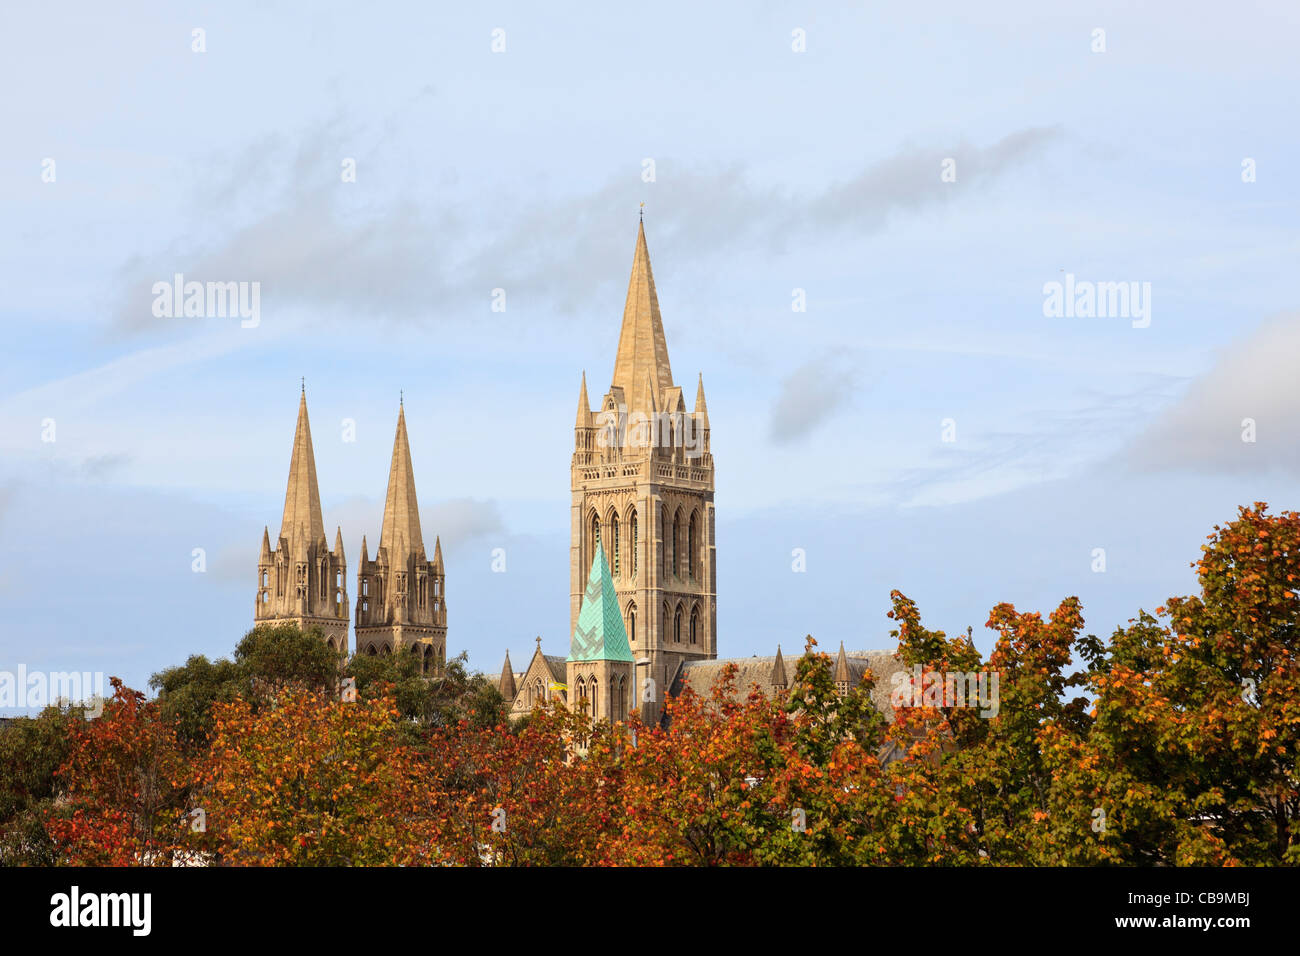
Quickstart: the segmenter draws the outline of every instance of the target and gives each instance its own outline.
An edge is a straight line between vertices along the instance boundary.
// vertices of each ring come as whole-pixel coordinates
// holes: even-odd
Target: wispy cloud
[[[769,433],[772,440],[780,444],[789,443],[806,437],[848,403],[855,385],[854,369],[841,358],[829,357],[814,360],[801,366],[783,380],[780,392],[771,410]]]
[[[121,270],[124,290],[114,314],[118,329],[137,330],[154,326],[151,285],[178,273],[200,281],[260,281],[263,315],[273,324],[282,312],[301,306],[316,315],[435,323],[457,320],[473,302],[486,309],[493,287],[568,312],[591,295],[593,285],[622,281],[631,246],[609,241],[629,231],[629,214],[641,185],[616,176],[588,193],[534,202],[502,191],[467,212],[448,201],[400,198],[357,205],[337,169],[318,161],[349,137],[336,117],[304,130],[295,144],[276,134],[206,174],[220,185],[204,192],[192,217],[204,222],[230,222],[232,210],[248,210],[239,225],[196,242],[174,237],[155,252],[133,255]],[[755,243],[781,248],[796,237],[843,229],[866,235],[884,228],[891,216],[965,196],[1032,157],[1062,135],[1059,129],[1034,127],[1014,132],[985,148],[962,142],[941,147],[908,147],[864,166],[860,172],[809,196],[754,181],[742,164],[698,169],[663,160],[655,183],[654,236],[684,262]],[[957,160],[958,183],[940,181],[940,162],[948,156]]]
[[[1234,474],[1257,474],[1264,469],[1277,469],[1300,476],[1300,384],[1295,358],[1300,354],[1300,313],[1285,313],[1266,322],[1244,339],[1222,350],[1212,368],[1190,385],[1183,396],[1132,443],[1124,457],[1139,471],[1188,470],[1201,473]]]

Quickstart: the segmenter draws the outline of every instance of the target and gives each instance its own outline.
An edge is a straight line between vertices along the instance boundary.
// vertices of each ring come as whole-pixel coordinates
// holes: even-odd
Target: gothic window
[[[326,562],[322,561],[320,568],[320,598],[325,599],[328,595],[328,575]]]
[[[660,636],[660,641],[666,641],[668,638],[668,630],[670,618],[670,611],[667,603],[665,602],[662,608]]]
[[[540,678],[534,682],[534,689],[535,701],[538,703],[544,702],[546,698],[546,689],[544,684]]]
[[[267,587],[269,582],[269,573],[263,569],[261,576],[261,583],[262,587]]]
[[[601,533],[599,517],[593,513],[590,520],[589,552],[586,563],[590,564],[594,559],[595,552],[601,541]]]
[[[578,678],[576,689],[576,699],[580,711],[584,711],[588,708],[586,684],[582,678]]]
[[[631,573],[634,578],[637,574],[638,568],[639,550],[638,521],[636,511],[632,510],[630,517],[630,536],[631,558]]]
[[[617,514],[612,514],[610,520],[610,543],[612,554],[612,566],[611,570],[613,575],[618,576],[620,569],[620,547],[619,522]]]
[[[369,578],[362,578],[362,596],[368,596],[369,592]]]
[[[675,576],[680,576],[681,565],[679,561],[678,551],[680,516],[680,512],[673,518],[672,531],[671,560],[672,568],[672,574]]]
[[[627,682],[625,676],[620,676],[617,683],[617,690],[614,696],[613,702],[615,711],[613,715],[613,720],[625,720],[627,716]]]
[[[698,513],[693,513],[690,519],[688,537],[687,559],[689,576],[692,580],[696,580],[700,577],[698,563]]]
[[[666,578],[671,572],[670,558],[671,554],[670,543],[668,539],[669,530],[667,510],[665,508],[661,510],[661,517],[660,536],[662,540],[663,548],[663,572]]]
[[[637,609],[634,603],[628,604],[628,634],[630,643],[635,645],[636,639],[636,631]]]
[[[439,581],[435,577],[433,587],[433,593],[436,598],[440,594]]]
[[[592,677],[590,681],[589,693],[591,705],[590,713],[592,718],[595,719],[599,716],[598,709],[599,700],[598,693],[598,684],[596,678]]]
[[[673,628],[673,640],[677,642],[681,641],[682,610],[679,606],[674,615]]]
[[[693,609],[691,613],[689,628],[689,642],[693,645],[698,643],[698,628],[699,616],[698,609]]]

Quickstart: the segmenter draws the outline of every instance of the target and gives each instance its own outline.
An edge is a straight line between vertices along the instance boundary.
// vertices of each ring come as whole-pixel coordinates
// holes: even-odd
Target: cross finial
[[[540,652],[540,646],[541,640],[540,635],[535,638],[537,648]]]

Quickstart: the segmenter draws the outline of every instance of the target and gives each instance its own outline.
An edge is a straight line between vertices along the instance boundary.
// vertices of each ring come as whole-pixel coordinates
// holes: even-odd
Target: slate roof
[[[679,695],[687,684],[697,693],[708,697],[727,663],[736,663],[735,695],[739,698],[747,696],[752,685],[757,684],[762,692],[769,695],[773,693],[771,678],[776,660],[776,655],[684,662],[678,669],[668,692],[674,696]],[[892,718],[892,706],[890,702],[891,675],[904,669],[893,651],[846,651],[845,660],[852,684],[856,685],[869,667],[875,679],[875,686],[872,693],[873,703],[887,717]],[[792,656],[783,662],[787,680],[793,684],[800,657]]]

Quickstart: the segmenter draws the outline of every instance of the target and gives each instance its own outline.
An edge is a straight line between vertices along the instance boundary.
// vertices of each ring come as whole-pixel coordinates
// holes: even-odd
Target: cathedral
[[[736,693],[747,693],[753,683],[769,695],[785,691],[794,675],[778,647],[774,657],[718,659],[714,473],[709,420],[701,373],[693,406],[688,410],[682,388],[674,382],[643,224],[638,231],[610,387],[593,410],[584,372],[578,399],[571,470],[570,591],[570,641],[567,655],[543,654],[540,637],[524,670],[515,672],[508,652],[497,684],[514,714],[524,714],[538,704],[555,698],[600,718],[619,720],[636,710],[647,723],[661,719],[665,697],[679,694],[687,685],[707,695],[729,662],[738,665]],[[900,666],[888,652],[847,652],[841,643],[833,676],[844,693],[870,668],[877,679],[876,703],[886,710],[888,676]]]
[[[440,542],[436,537],[432,561],[424,548],[403,405],[399,409],[379,543],[372,561],[363,535],[357,582],[356,625],[356,653],[381,656],[404,650],[417,656],[423,673],[432,675],[445,663],[447,626],[444,570]],[[345,657],[349,652],[349,608],[341,528],[336,530],[334,549],[330,552],[325,536],[304,386],[300,401],[280,535],[273,550],[266,528],[259,559],[254,624],[290,622],[304,629],[318,628],[332,648]]]
[[[673,377],[643,223],[638,231],[610,386],[593,408],[584,372],[579,392],[571,460],[570,617],[568,654],[545,655],[540,638],[523,671],[514,671],[508,651],[497,685],[514,715],[553,699],[602,719],[621,720],[636,712],[647,723],[661,720],[664,700],[688,687],[707,695],[729,662],[738,666],[736,693],[744,694],[755,684],[766,694],[784,693],[795,674],[778,647],[773,657],[718,659],[714,473],[710,426],[701,373],[691,408]],[[447,618],[443,557],[437,537],[431,561],[424,548],[404,408],[400,405],[379,542],[373,560],[363,537],[358,569],[355,613],[356,653],[384,655],[405,651],[416,655],[426,676],[435,674],[446,662]],[[255,623],[284,621],[318,629],[340,655],[349,654],[349,608],[341,528],[330,551],[324,530],[304,387],[300,400],[281,530],[273,548],[266,528],[259,560]],[[841,642],[833,673],[842,694],[870,669],[876,677],[876,704],[888,714],[888,677],[901,666],[889,652],[847,652]]]

